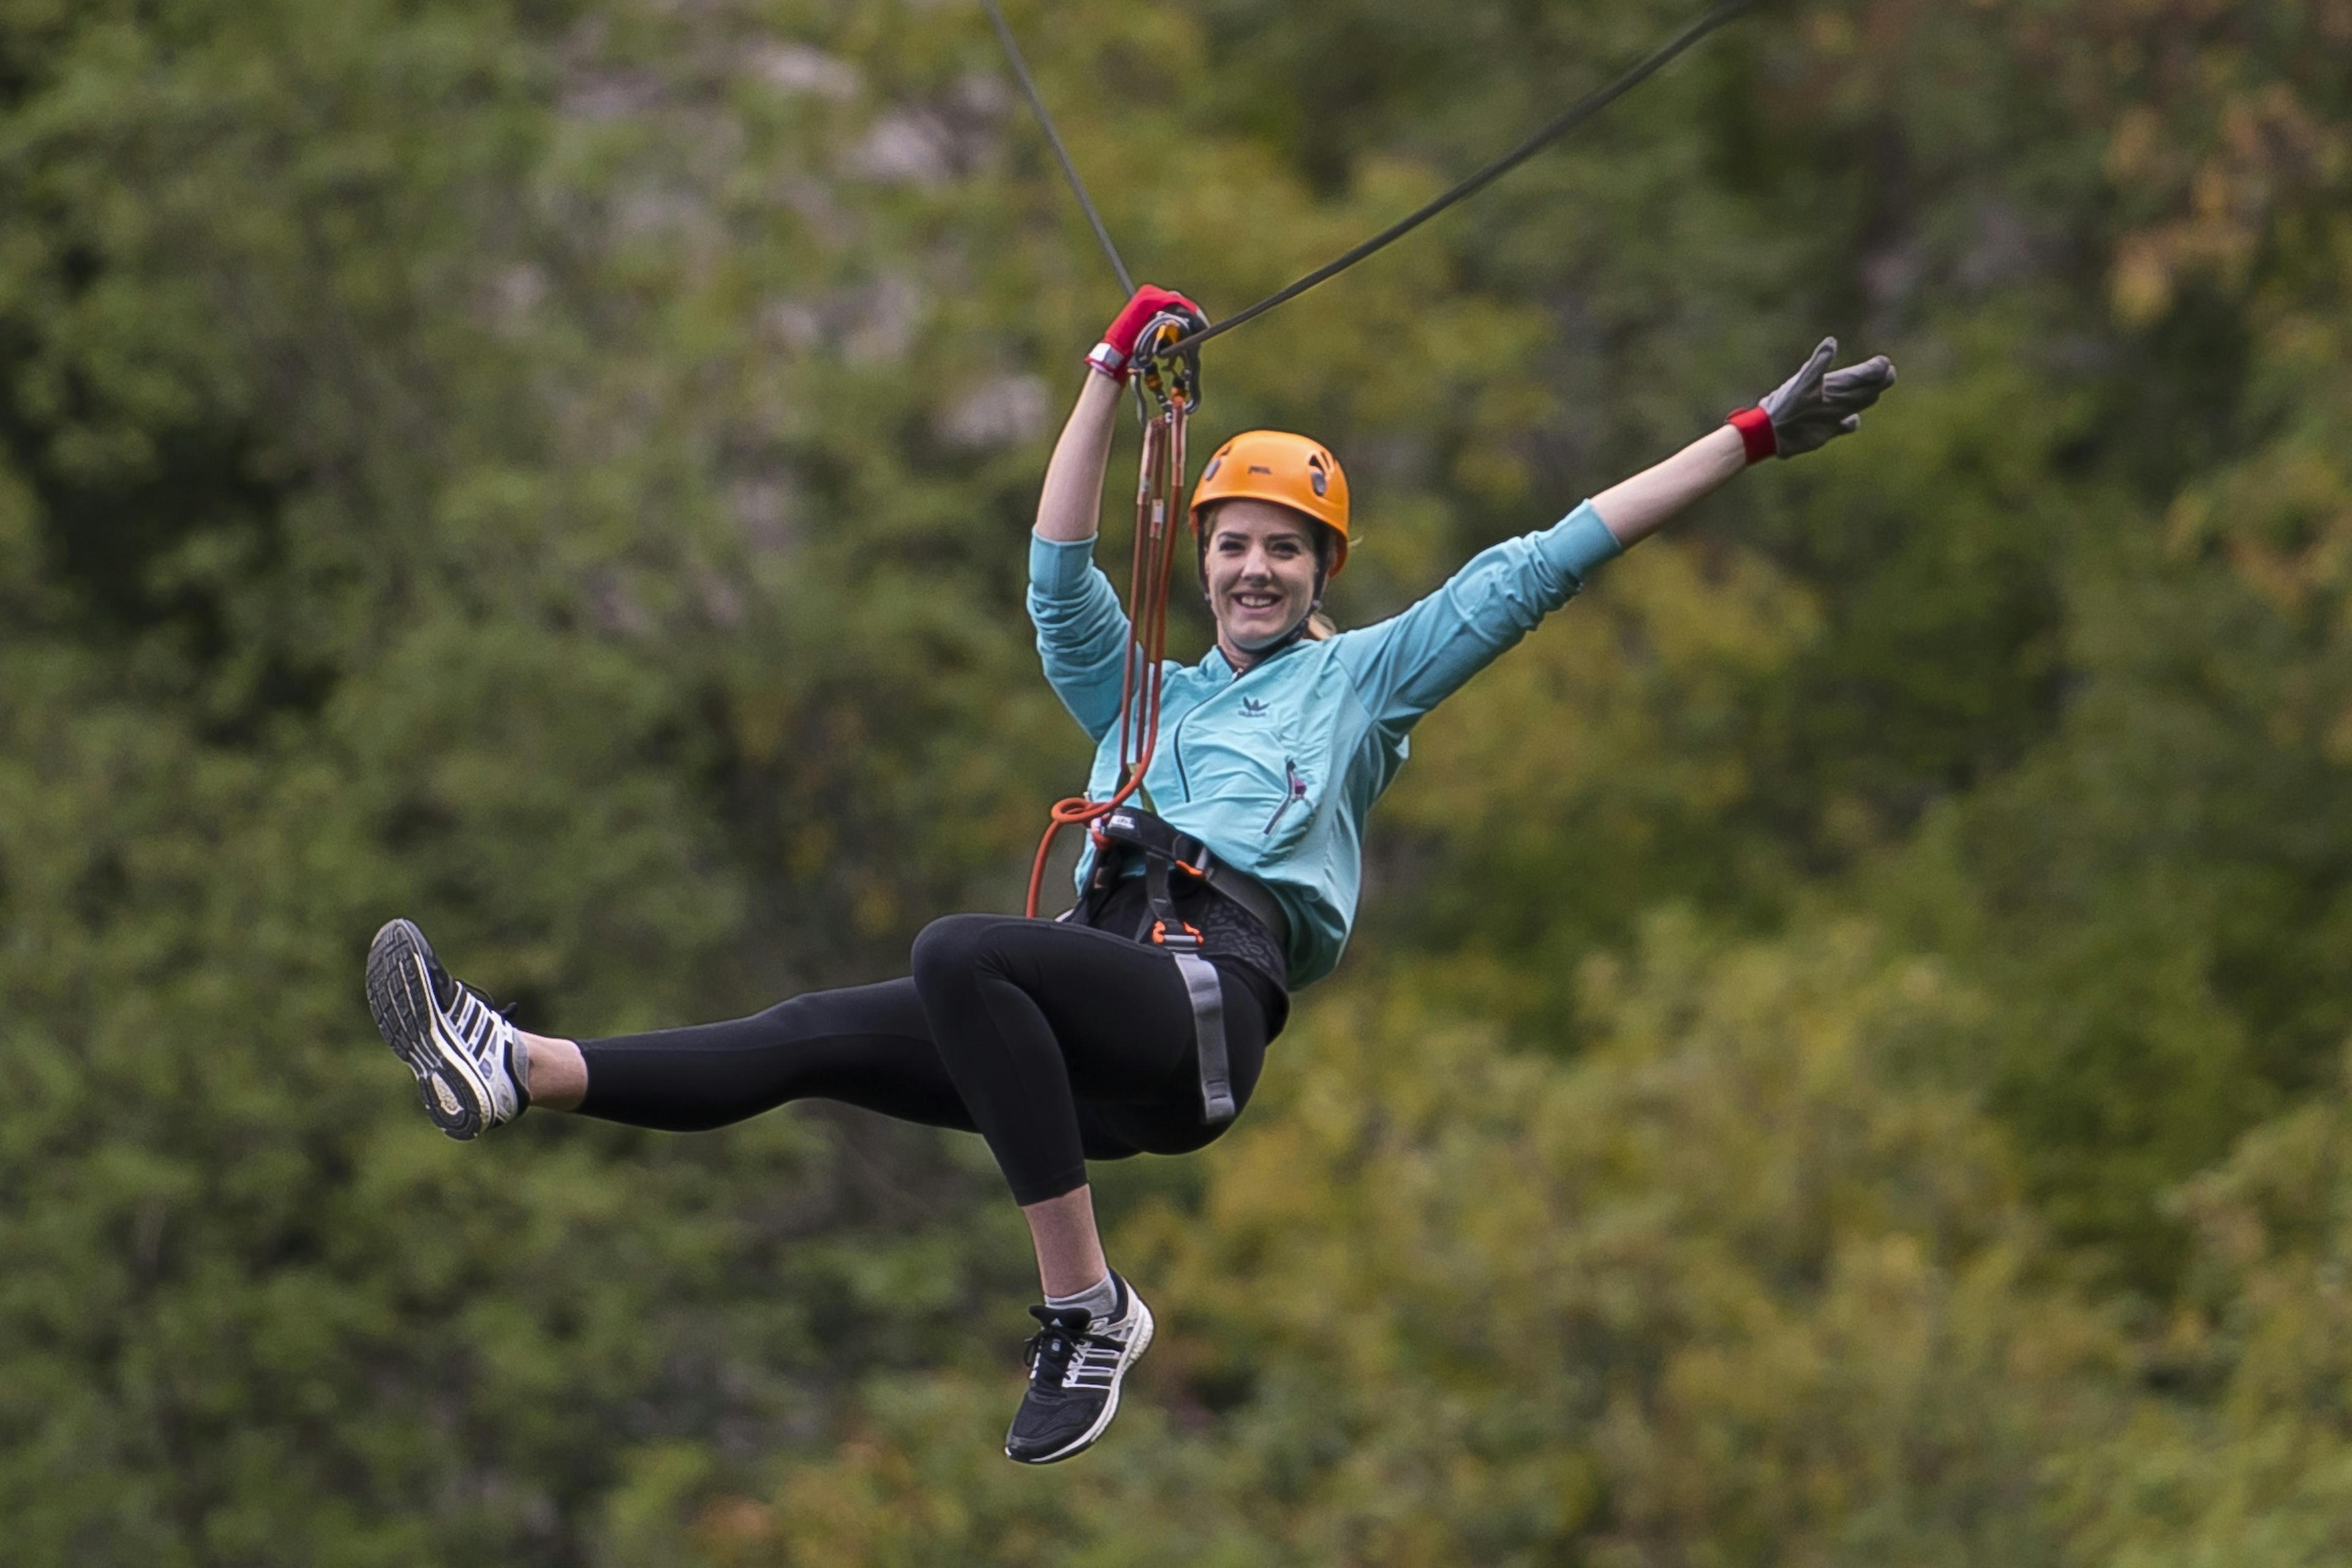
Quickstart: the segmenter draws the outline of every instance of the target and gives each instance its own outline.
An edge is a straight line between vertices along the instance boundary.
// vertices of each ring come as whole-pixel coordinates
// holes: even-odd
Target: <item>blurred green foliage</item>
[[[357,996],[368,933],[404,911],[533,1027],[588,1035],[745,1011],[798,989],[887,975],[931,914],[1012,905],[1040,816],[1086,751],[1037,677],[1019,603],[1024,532],[1055,422],[1115,292],[970,5],[804,0],[0,0],[0,1511],[12,1563],[150,1565],[999,1563],[2328,1564],[2352,1557],[2352,78],[2345,0],[1794,0],[1760,8],[1573,140],[1392,251],[1211,349],[1205,437],[1257,423],[1315,430],[1349,463],[1365,540],[1333,607],[1360,624],[1407,604],[1478,545],[1546,521],[1773,385],[1825,330],[1905,372],[1860,438],[1751,478],[1633,558],[1429,721],[1380,821],[1354,956],[1302,1005],[1250,1116],[1204,1155],[1099,1171],[1114,1254],[1152,1293],[1164,1330],[1108,1444],[1042,1475],[1003,1461],[1027,1249],[980,1146],[816,1106],[696,1139],[539,1118],[461,1152],[413,1111]],[[1405,211],[1685,19],[1680,5],[1021,2],[1012,18],[1138,272],[1232,310]]]

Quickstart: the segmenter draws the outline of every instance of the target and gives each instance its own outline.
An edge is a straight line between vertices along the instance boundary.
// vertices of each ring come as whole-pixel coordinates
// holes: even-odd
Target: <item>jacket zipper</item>
[[[1286,757],[1286,773],[1288,793],[1265,826],[1263,836],[1270,836],[1292,805],[1305,799],[1307,792],[1307,781],[1299,774],[1293,759]]]
[[[1189,710],[1178,719],[1171,732],[1171,750],[1184,799],[1188,803],[1192,799],[1181,749],[1181,734],[1183,724],[1201,705],[1196,703],[1193,708]]]

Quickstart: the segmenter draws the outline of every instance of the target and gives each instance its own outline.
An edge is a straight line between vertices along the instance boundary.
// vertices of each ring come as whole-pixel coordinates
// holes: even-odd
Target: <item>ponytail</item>
[[[1337,634],[1337,626],[1321,607],[1321,595],[1329,579],[1331,563],[1344,542],[1344,537],[1328,524],[1317,521],[1311,533],[1318,558],[1317,599],[1298,635],[1302,640],[1327,640]]]

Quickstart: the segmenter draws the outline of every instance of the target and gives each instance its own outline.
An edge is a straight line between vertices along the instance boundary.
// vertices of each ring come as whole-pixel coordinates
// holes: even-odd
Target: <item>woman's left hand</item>
[[[1835,337],[1823,339],[1804,367],[1762,401],[1759,411],[1769,422],[1773,454],[1785,458],[1817,449],[1833,438],[1858,429],[1861,412],[1870,407],[1896,378],[1895,368],[1885,355],[1831,372],[1828,367],[1838,351]],[[1761,455],[1751,442],[1751,457]]]

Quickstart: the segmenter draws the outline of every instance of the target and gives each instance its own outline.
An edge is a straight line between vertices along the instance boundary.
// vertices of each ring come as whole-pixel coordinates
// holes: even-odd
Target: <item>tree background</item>
[[[1114,1254],[1152,1289],[1164,1327],[1113,1438],[1075,1467],[1030,1473],[1001,1459],[1031,1278],[1017,1219],[981,1145],[811,1105],[708,1137],[667,1137],[544,1116],[458,1151],[415,1112],[358,994],[368,934],[402,911],[534,1029],[593,1035],[747,1011],[800,988],[887,976],[931,914],[1015,906],[1029,844],[1087,750],[1037,677],[1020,600],[1024,528],[1079,353],[1118,302],[973,6],[955,0],[0,0],[0,1511],[15,1562],[81,1565],[1346,1563],[2324,1565],[2352,1552],[2352,5],[2343,0],[1776,0],[1600,121],[1394,250],[1212,348],[1202,438],[1259,423],[1316,431],[1349,464],[1364,540],[1333,607],[1356,625],[1401,608],[1480,545],[1543,523],[1775,384],[1825,331],[1905,374],[1859,439],[1753,475],[1634,556],[1432,719],[1380,815],[1352,954],[1300,1007],[1250,1116],[1204,1155],[1098,1171]],[[1014,0],[1011,16],[1138,272],[1233,310],[1428,196],[1687,19],[1678,4]]]

